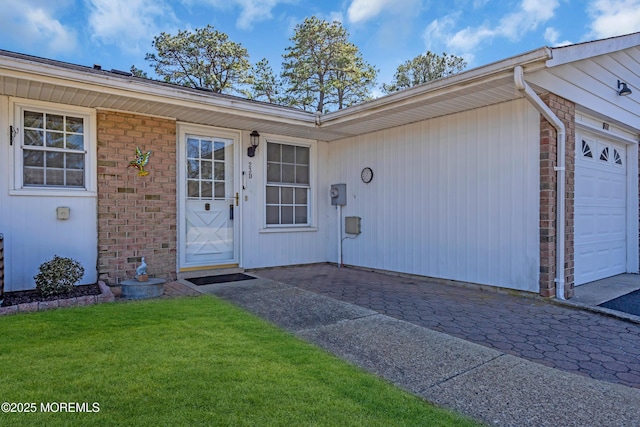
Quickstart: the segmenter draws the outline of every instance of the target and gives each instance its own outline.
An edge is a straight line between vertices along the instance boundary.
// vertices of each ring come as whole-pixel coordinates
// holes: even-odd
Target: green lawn
[[[0,425],[165,426],[389,426],[404,425],[427,426],[473,426],[473,422],[432,406],[230,305],[210,296],[108,304],[0,317],[0,402],[35,405],[37,413],[0,413]],[[96,401],[100,412],[41,412],[41,404],[50,404],[50,410],[57,410],[66,402],[85,404],[92,410]]]

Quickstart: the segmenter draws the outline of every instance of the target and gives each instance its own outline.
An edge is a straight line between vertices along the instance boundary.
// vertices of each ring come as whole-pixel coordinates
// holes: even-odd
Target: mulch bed
[[[3,307],[21,304],[23,303],[40,302],[51,301],[61,299],[65,299],[93,295],[100,295],[101,293],[100,287],[96,284],[92,284],[90,285],[85,285],[75,286],[72,291],[64,294],[44,297],[39,294],[37,290],[31,290],[7,292],[4,295],[4,300],[0,306]]]

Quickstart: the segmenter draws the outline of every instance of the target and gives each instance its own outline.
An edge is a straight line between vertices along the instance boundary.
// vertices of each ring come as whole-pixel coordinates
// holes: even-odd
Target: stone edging
[[[98,284],[102,293],[98,295],[88,295],[79,297],[39,302],[24,303],[5,307],[0,307],[0,316],[19,313],[41,311],[58,308],[90,305],[107,302],[113,302],[115,298],[110,288],[103,282],[99,280]]]

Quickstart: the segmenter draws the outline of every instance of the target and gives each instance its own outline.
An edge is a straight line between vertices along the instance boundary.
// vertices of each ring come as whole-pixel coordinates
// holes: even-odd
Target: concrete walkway
[[[492,425],[510,426],[640,426],[640,387],[640,378],[633,377],[640,368],[640,325],[590,312],[557,305],[538,298],[529,298],[475,288],[438,284],[416,279],[324,265],[259,270],[251,272],[261,279],[224,284],[190,287],[228,300],[319,346],[432,402],[455,410]],[[600,364],[588,365],[585,354],[591,361],[601,359]]]

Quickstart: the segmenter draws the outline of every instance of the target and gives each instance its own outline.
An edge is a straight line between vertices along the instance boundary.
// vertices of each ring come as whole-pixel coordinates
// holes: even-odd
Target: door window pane
[[[202,140],[201,145],[201,158],[210,160],[213,158],[212,141]]]
[[[223,182],[216,182],[215,185],[215,197],[218,198],[225,198],[225,183]]]
[[[225,160],[225,144],[222,142],[216,141],[214,144],[215,148],[214,159],[220,161]]]
[[[199,140],[192,138],[188,138],[187,141],[187,158],[199,158],[200,156]]]
[[[232,172],[227,169],[232,168],[232,164],[226,165],[232,159],[227,157],[230,152],[230,143],[222,140],[200,137],[193,135],[187,138],[186,151],[187,149],[186,168],[187,176],[189,180],[195,182],[192,184],[188,183],[189,188],[187,189],[188,197],[193,198],[214,199],[223,199],[227,197],[227,180],[231,179]],[[225,152],[229,149],[229,153]]]
[[[201,179],[206,180],[210,180],[213,178],[212,169],[212,161],[202,160],[201,165]]]

